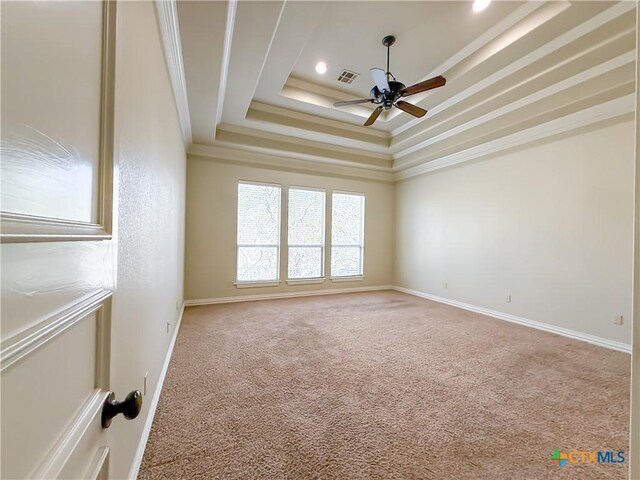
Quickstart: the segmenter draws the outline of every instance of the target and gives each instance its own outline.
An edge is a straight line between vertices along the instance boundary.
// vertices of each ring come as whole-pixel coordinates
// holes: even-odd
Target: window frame
[[[282,207],[282,200],[283,186],[277,183],[253,181],[241,179],[237,181],[236,190],[236,214],[235,218],[236,242],[235,275],[235,280],[234,285],[238,288],[260,287],[275,286],[279,286],[281,282],[281,271],[282,219],[283,210]],[[257,280],[238,280],[238,274],[239,270],[238,266],[239,256],[239,249],[243,247],[258,247],[262,246],[269,247],[273,247],[273,245],[254,245],[256,244],[241,245],[238,240],[239,216],[239,188],[241,184],[261,186],[274,187],[279,188],[279,208],[277,232],[276,258],[277,262],[275,279]]]
[[[365,278],[365,232],[366,210],[366,194],[363,192],[358,192],[339,190],[332,190],[331,195],[331,252],[331,256],[329,264],[331,281],[335,283],[339,282],[360,281]],[[334,203],[334,194],[357,196],[362,197],[362,201],[361,230],[360,234],[361,238],[360,253],[360,273],[355,275],[335,275],[332,268],[334,243],[333,242],[333,231],[334,223],[333,219]],[[355,245],[336,245],[339,247],[355,247]]]
[[[287,189],[287,222],[286,226],[287,244],[287,284],[291,285],[300,284],[323,283],[325,279],[326,267],[327,221],[326,222],[327,204],[327,190],[323,188],[291,185]],[[289,233],[290,229],[289,221],[290,199],[290,194],[291,190],[298,190],[320,192],[324,194],[324,199],[322,225],[322,245],[293,245],[289,244]],[[321,259],[320,268],[321,272],[319,276],[315,277],[303,277],[293,278],[289,277],[289,251],[292,246],[295,248],[321,248]]]

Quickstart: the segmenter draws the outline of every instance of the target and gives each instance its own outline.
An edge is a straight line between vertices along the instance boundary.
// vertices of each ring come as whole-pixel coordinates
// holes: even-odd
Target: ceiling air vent
[[[359,74],[355,72],[347,70],[343,70],[337,79],[338,81],[343,83],[350,84],[359,76]]]

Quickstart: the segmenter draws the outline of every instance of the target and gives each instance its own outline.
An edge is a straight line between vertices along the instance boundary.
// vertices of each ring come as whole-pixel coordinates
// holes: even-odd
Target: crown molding
[[[180,36],[177,13],[177,7],[176,0],[157,0],[154,4],[164,53],[166,66],[168,71],[173,92],[174,100],[185,145],[187,148],[192,142],[192,135],[184,69]]]
[[[395,178],[390,168],[367,168],[347,162],[332,161],[330,158],[323,161],[300,159],[302,158],[282,155],[287,152],[273,153],[266,153],[249,150],[240,145],[230,145],[217,142],[213,145],[191,145],[188,151],[189,158],[205,158],[210,160],[277,170],[305,173],[318,175],[358,179],[381,182],[393,182]]]
[[[628,52],[579,73],[521,98],[473,119],[442,132],[403,150],[394,155],[394,160],[400,159],[409,154],[414,153],[422,149],[473,128],[545,99],[602,75],[613,71],[623,66],[633,64],[636,56],[635,52]]]
[[[540,140],[627,115],[632,114],[635,110],[635,94],[630,94],[550,121],[461,151],[446,155],[435,160],[402,170],[394,169],[396,182],[437,170],[477,159],[509,149],[522,146]]]
[[[630,94],[623,97],[608,101],[518,132],[438,158],[438,159],[404,169],[379,167],[322,157],[307,158],[295,153],[216,141],[214,145],[191,145],[188,152],[190,158],[200,157],[222,162],[320,175],[343,177],[385,182],[397,182],[462,163],[483,158],[506,150],[525,146],[532,143],[612,120],[621,119],[634,113],[635,105],[635,94]]]
[[[217,97],[217,108],[215,122],[214,134],[218,124],[221,122],[228,75],[232,41],[237,7],[237,0],[229,0],[227,3],[227,15],[224,39],[219,86]]]
[[[223,124],[219,127],[214,144],[232,146],[241,149],[263,153],[280,155],[293,158],[299,158],[327,163],[342,164],[353,166],[362,166],[376,170],[392,168],[393,157],[387,153],[366,152],[357,148],[340,146],[329,143],[312,141],[285,135],[280,135],[240,126]]]
[[[490,75],[480,80],[464,90],[454,95],[430,109],[431,117],[451,108],[492,85],[575,41],[611,21],[635,9],[635,2],[619,2],[597,15],[584,22],[531,52]],[[416,136],[424,132],[424,130],[413,129],[423,121],[423,119],[413,120],[391,132],[392,136],[391,149],[393,153],[399,152],[403,149],[402,144],[409,142]],[[412,128],[415,132],[409,133],[402,138],[394,141],[396,136]]]

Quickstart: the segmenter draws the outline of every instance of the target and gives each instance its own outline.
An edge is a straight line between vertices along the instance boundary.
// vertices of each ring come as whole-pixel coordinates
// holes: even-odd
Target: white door
[[[110,389],[111,320],[110,304],[114,286],[115,259],[113,235],[114,215],[113,105],[116,2],[2,2],[1,21],[2,50],[1,89],[2,106],[1,213],[2,320],[0,333],[1,431],[1,478],[108,478],[110,433],[126,420],[119,415],[108,430],[102,427],[101,414]]]

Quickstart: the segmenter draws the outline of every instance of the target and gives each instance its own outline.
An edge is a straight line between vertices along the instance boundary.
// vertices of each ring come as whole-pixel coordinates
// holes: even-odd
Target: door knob
[[[103,406],[102,413],[102,427],[107,428],[109,427],[113,418],[118,414],[122,413],[126,419],[130,420],[136,418],[141,411],[142,403],[142,395],[140,391],[134,390],[127,395],[123,401],[115,401],[115,392],[110,392]]]

